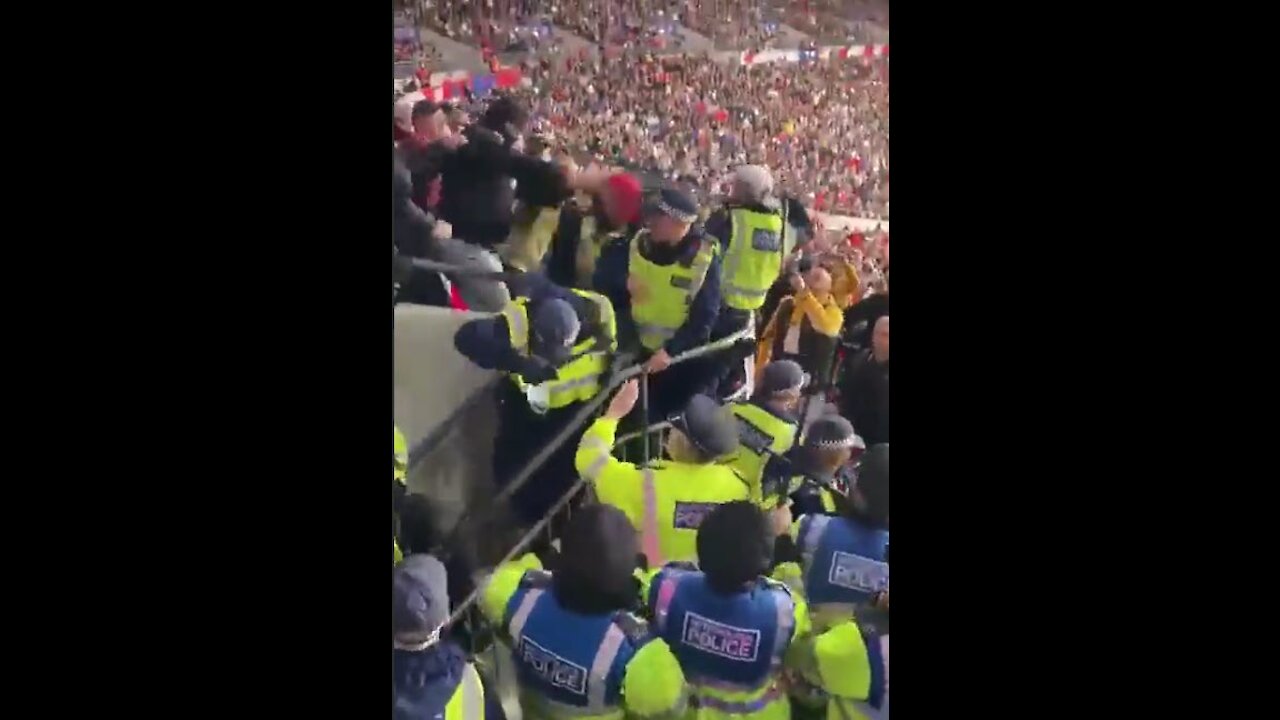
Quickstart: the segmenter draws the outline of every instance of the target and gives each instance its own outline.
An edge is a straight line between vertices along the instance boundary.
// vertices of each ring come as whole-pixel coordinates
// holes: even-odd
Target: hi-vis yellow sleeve
[[[866,700],[869,694],[872,676],[867,649],[860,631],[854,621],[847,621],[828,630],[815,638],[813,649],[822,688],[831,694],[855,700]]]
[[[500,627],[503,621],[507,605],[519,586],[520,581],[526,571],[533,569],[542,569],[541,563],[535,554],[530,553],[497,567],[485,586],[480,598],[481,610],[491,624]]]
[[[666,643],[660,639],[653,639],[640,648],[627,665],[623,681],[623,697],[628,715],[638,716],[647,720],[670,720],[681,717],[686,711],[688,699],[688,687],[680,664]]]
[[[642,479],[639,470],[632,464],[618,460],[611,454],[619,421],[603,417],[596,420],[585,432],[575,456],[575,467],[581,476],[594,485],[597,497],[600,502],[612,505],[623,511],[635,527],[639,528],[643,515]]]

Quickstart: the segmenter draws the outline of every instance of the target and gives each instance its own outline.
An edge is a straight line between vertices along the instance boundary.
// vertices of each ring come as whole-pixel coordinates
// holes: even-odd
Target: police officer
[[[770,288],[780,275],[785,254],[784,243],[784,223],[780,204],[772,197],[773,181],[768,169],[757,165],[744,165],[735,170],[732,193],[726,206],[709,217],[706,224],[706,232],[720,241],[725,250],[721,291],[725,309],[720,322],[739,329],[755,310],[760,309]]]
[[[684,413],[674,421],[665,446],[671,461],[659,461],[644,469],[612,457],[617,422],[631,411],[639,394],[636,380],[627,381],[615,396],[604,414],[588,428],[579,446],[575,461],[580,476],[593,484],[599,501],[619,507],[640,531],[643,551],[650,567],[658,567],[669,561],[694,561],[696,557],[696,531],[707,514],[719,504],[749,498],[748,484],[731,469],[715,462],[736,450],[737,429],[726,411],[712,399],[697,394],[688,403]]]
[[[889,445],[873,445],[863,456],[856,480],[847,498],[839,498],[840,515],[803,514],[793,526],[791,535],[779,539],[778,559],[787,561],[779,565],[774,577],[787,580],[795,590],[797,580],[802,580],[804,592],[814,614],[815,625],[821,629],[868,609],[889,586],[888,550],[889,546]]]
[[[729,464],[749,484],[752,500],[758,503],[763,501],[761,484],[766,464],[771,457],[785,455],[794,445],[799,426],[796,410],[807,378],[797,363],[787,360],[771,362],[763,369],[760,383],[750,401],[733,403],[729,406],[738,423],[739,448],[735,457]]]
[[[610,365],[612,352],[616,349],[616,326],[611,302],[600,293],[560,288],[537,274],[526,274],[521,281],[526,294],[510,302],[499,316],[466,322],[455,334],[455,348],[482,368],[504,371],[512,382],[504,383],[499,395],[500,411],[493,470],[496,483],[502,486],[576,414],[580,403],[598,394]],[[513,497],[513,506],[519,519],[528,524],[538,521],[573,483],[573,443],[565,443]]]
[[[761,308],[769,291],[781,273],[787,242],[782,207],[772,196],[773,180],[767,168],[756,165],[744,165],[735,170],[731,195],[727,204],[707,219],[705,232],[718,240],[724,251],[721,287],[724,307],[711,334],[713,340],[725,337],[743,328]],[[741,347],[721,358],[712,380],[715,386],[737,372],[737,365],[750,354],[748,343],[743,343]],[[707,387],[708,391],[715,392],[715,387]]]
[[[852,476],[851,460],[862,453],[865,447],[862,439],[856,434],[852,425],[843,417],[830,415],[814,420],[800,445],[783,456],[773,456],[766,462],[762,480],[765,507],[776,505],[781,498],[790,496],[795,514],[834,514],[838,512],[838,495],[848,493]]]
[[[687,689],[683,673],[666,642],[651,635],[646,624],[628,611],[636,604],[634,571],[638,546],[636,532],[621,510],[598,504],[575,513],[561,537],[563,549],[550,573],[543,571],[537,556],[529,555],[498,567],[482,594],[481,609],[513,648],[524,717],[542,720],[637,717],[680,717],[687,705]]]
[[[482,678],[461,647],[439,634],[450,613],[447,591],[447,575],[443,565],[430,555],[419,554],[410,556],[393,570],[393,719],[398,720],[498,720],[504,717],[496,694],[486,692]]]
[[[775,557],[780,563],[772,574],[808,600],[815,636],[802,640],[790,663],[792,674],[791,692],[800,716],[826,707],[827,720],[850,720],[888,717],[888,601],[889,581],[888,444],[869,447],[863,457],[850,495],[836,497],[840,515],[802,515],[789,532],[778,539]]]
[[[645,219],[645,226],[626,242],[613,242],[604,247],[597,262],[593,286],[611,300],[619,315],[620,333],[624,350],[637,346],[648,356],[644,366],[649,373],[663,373],[675,356],[707,342],[721,306],[719,245],[692,226],[698,215],[697,203],[683,191],[662,189]],[[667,415],[682,408],[706,378],[687,368],[655,377],[651,390],[650,421],[665,420]]]
[[[645,599],[655,632],[670,645],[685,672],[697,718],[749,717],[764,720],[790,720],[790,703],[780,678],[784,660],[793,640],[809,633],[809,616],[803,601],[793,596],[784,583],[764,577],[772,563],[775,535],[786,532],[790,516],[785,507],[777,510],[780,521],[771,526],[764,513],[753,503],[742,501],[719,505],[706,519],[696,534],[699,568],[685,563],[669,564],[651,579]]]

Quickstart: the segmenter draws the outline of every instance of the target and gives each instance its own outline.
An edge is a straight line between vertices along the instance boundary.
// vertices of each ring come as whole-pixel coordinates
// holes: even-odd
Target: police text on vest
[[[720,623],[692,612],[686,612],[684,620],[682,634],[682,643],[699,650],[732,660],[746,662],[753,662],[757,659],[760,631],[731,626]]]
[[[519,649],[519,656],[524,665],[534,673],[553,686],[560,687],[579,695],[586,695],[587,670],[563,658],[537,644],[526,636],[520,638]]]

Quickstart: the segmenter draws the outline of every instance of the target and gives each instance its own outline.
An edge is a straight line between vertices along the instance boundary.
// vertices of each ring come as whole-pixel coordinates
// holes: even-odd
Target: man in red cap
[[[612,239],[629,237],[638,229],[643,191],[638,180],[628,173],[614,173],[607,177],[596,192],[592,193],[592,208],[585,213],[570,201],[562,210],[558,226],[552,239],[548,262],[548,275],[555,283],[568,287],[590,288],[596,261],[604,245]]]

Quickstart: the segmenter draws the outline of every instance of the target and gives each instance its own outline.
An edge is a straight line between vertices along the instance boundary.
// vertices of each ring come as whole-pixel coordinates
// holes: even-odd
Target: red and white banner
[[[467,89],[472,89],[475,79],[468,71],[453,71],[451,72],[432,72],[428,79],[429,84],[413,94],[413,100],[429,99],[438,102],[463,97]],[[503,89],[518,86],[522,80],[521,70],[517,67],[505,67],[492,74],[493,82],[489,87]]]
[[[837,58],[841,59],[862,57],[867,58],[881,58],[889,56],[889,44],[879,44],[877,45],[825,46],[818,49],[818,57],[822,59]],[[791,63],[800,61],[802,54],[797,48],[788,50],[767,50],[758,52],[748,51],[741,53],[740,58],[741,63],[745,65],[751,65],[775,62],[786,62]]]

